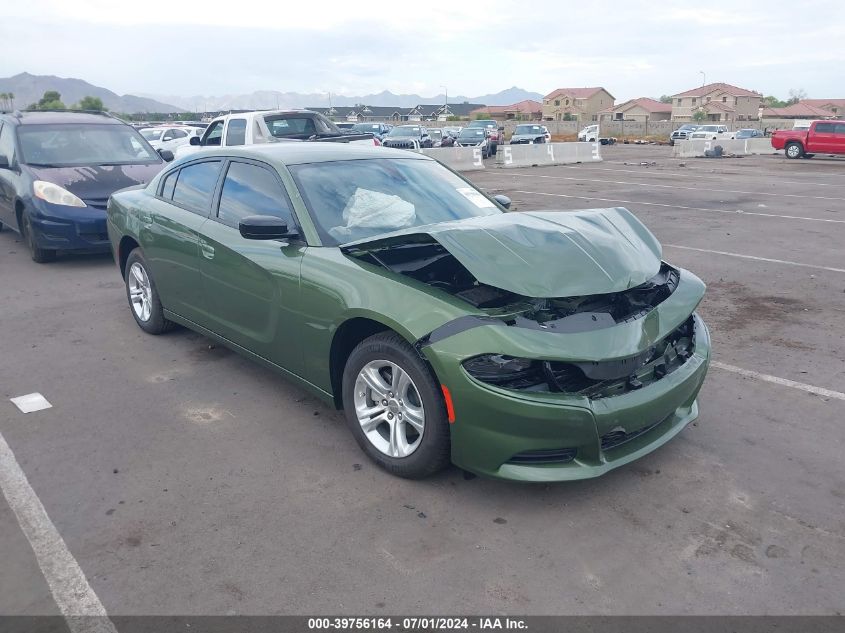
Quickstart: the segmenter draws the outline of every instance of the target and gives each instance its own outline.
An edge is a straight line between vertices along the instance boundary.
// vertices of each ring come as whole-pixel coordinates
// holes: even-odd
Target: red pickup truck
[[[784,149],[787,158],[794,159],[803,157],[810,158],[816,153],[831,154],[845,154],[845,121],[813,121],[809,128],[788,130],[778,130],[771,136],[771,144],[774,149]]]

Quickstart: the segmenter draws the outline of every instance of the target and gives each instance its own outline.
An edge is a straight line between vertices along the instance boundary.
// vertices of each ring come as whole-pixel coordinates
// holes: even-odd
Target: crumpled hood
[[[438,242],[468,270],[479,282],[524,296],[539,298],[568,297],[619,292],[642,284],[659,272],[662,252],[658,239],[626,208],[584,210],[575,212],[555,211],[510,212],[410,228],[342,245],[341,250],[346,253],[376,250],[393,246],[423,242],[430,238]]]

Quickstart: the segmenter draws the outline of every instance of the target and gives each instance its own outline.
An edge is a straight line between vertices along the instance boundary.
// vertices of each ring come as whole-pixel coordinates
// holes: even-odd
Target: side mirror
[[[189,141],[189,144],[193,146],[198,146],[201,144],[201,140],[199,136],[192,136]]]
[[[263,240],[287,239],[298,237],[298,233],[294,232],[289,232],[287,224],[280,218],[274,216],[258,215],[248,216],[240,220],[239,225],[239,232],[244,239]]]
[[[9,161],[7,156],[1,155],[0,156],[0,169],[9,169],[10,167]]]
[[[174,160],[174,155],[172,151],[164,149],[159,149],[157,151],[161,157],[165,162],[170,162]]]
[[[511,204],[511,199],[507,196],[500,194],[494,195],[493,199],[503,207],[506,209],[509,209]]]

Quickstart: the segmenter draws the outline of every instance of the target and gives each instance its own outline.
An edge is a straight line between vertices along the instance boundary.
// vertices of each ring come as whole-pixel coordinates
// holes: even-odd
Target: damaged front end
[[[438,225],[341,247],[346,255],[429,286],[466,305],[466,314],[442,324],[417,340],[417,347],[452,394],[456,420],[452,428],[452,461],[465,469],[490,476],[535,481],[577,479],[595,476],[645,454],[670,439],[697,415],[696,397],[705,376],[710,353],[709,334],[695,310],[704,293],[704,285],[696,276],[661,261],[659,246],[648,231],[623,208],[574,213],[506,214],[464,224]]]

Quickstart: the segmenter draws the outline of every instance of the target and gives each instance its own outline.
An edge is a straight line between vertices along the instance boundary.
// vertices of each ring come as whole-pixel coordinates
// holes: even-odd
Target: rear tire
[[[812,158],[815,154],[811,154],[805,153],[803,154],[803,158],[808,159]]]
[[[162,305],[151,272],[139,246],[131,251],[126,261],[125,274],[125,284],[127,296],[133,317],[140,328],[149,334],[158,335],[173,329],[175,324],[164,317]]]
[[[38,248],[34,230],[32,226],[30,217],[24,209],[21,216],[21,232],[29,250],[32,260],[38,263],[46,263],[54,261],[56,257],[56,250]]]
[[[786,157],[790,159],[795,159],[800,158],[804,155],[804,151],[802,145],[796,142],[791,142],[786,145],[784,149]]]
[[[415,351],[404,339],[394,332],[382,332],[366,339],[357,345],[347,360],[342,377],[342,398],[345,416],[352,433],[361,448],[373,462],[391,474],[408,479],[427,478],[450,463],[450,433],[446,410],[440,387],[429,368]],[[394,450],[399,456],[391,454]]]

